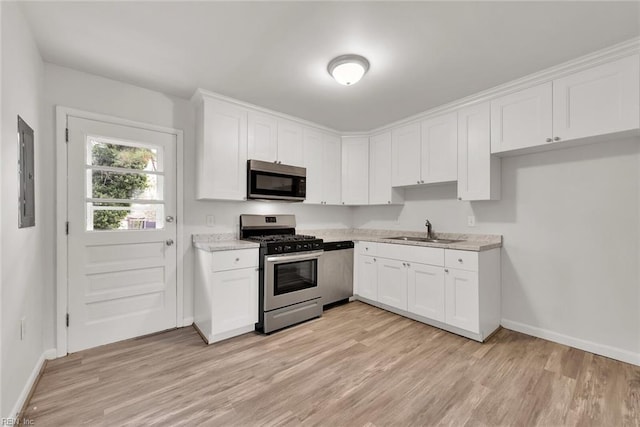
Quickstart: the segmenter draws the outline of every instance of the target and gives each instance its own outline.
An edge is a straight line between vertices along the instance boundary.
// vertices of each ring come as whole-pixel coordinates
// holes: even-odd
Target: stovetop
[[[268,255],[312,251],[323,250],[323,240],[313,236],[305,235],[288,234],[284,235],[270,235],[248,236],[243,239],[261,243],[261,253]]]

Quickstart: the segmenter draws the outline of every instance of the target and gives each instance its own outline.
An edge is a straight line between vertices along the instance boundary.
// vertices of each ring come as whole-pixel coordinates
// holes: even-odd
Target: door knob
[[[171,223],[174,222],[174,217],[172,216],[167,216],[165,219],[167,223]]]
[[[174,243],[175,242],[171,239],[167,239],[165,243],[166,243],[167,246],[172,246]]]

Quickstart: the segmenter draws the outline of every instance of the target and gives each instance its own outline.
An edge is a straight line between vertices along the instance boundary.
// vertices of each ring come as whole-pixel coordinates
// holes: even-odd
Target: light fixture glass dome
[[[328,66],[328,73],[339,83],[345,85],[351,85],[357,83],[369,69],[369,63],[367,59],[358,55],[351,54],[349,55],[343,55],[333,59]]]

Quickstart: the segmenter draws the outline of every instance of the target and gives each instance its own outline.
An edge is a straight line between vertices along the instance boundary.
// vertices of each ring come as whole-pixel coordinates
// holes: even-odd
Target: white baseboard
[[[181,326],[181,327],[185,327],[190,326],[194,323],[194,317],[185,317],[184,319],[183,317],[183,322]]]
[[[548,330],[505,319],[502,319],[501,324],[504,328],[551,341],[603,356],[624,362],[640,366],[640,354],[607,345],[581,339],[562,334]]]
[[[56,349],[48,349],[43,352],[36,363],[22,390],[9,415],[9,418],[16,420],[20,413],[35,384],[36,381],[45,361],[56,358]]]

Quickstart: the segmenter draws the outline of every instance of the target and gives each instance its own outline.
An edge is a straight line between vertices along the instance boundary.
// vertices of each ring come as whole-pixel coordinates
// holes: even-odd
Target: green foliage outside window
[[[148,188],[147,175],[134,173],[128,174],[94,170],[93,175],[92,198],[129,199],[136,198]],[[92,151],[92,164],[96,166],[104,166],[143,170],[155,156],[151,150],[143,148],[100,143],[93,146]],[[101,230],[116,229],[120,228],[121,221],[128,215],[129,210],[95,210],[93,219],[94,229]],[[122,203],[115,206],[129,207],[130,203]],[[96,203],[98,206],[107,204]]]

